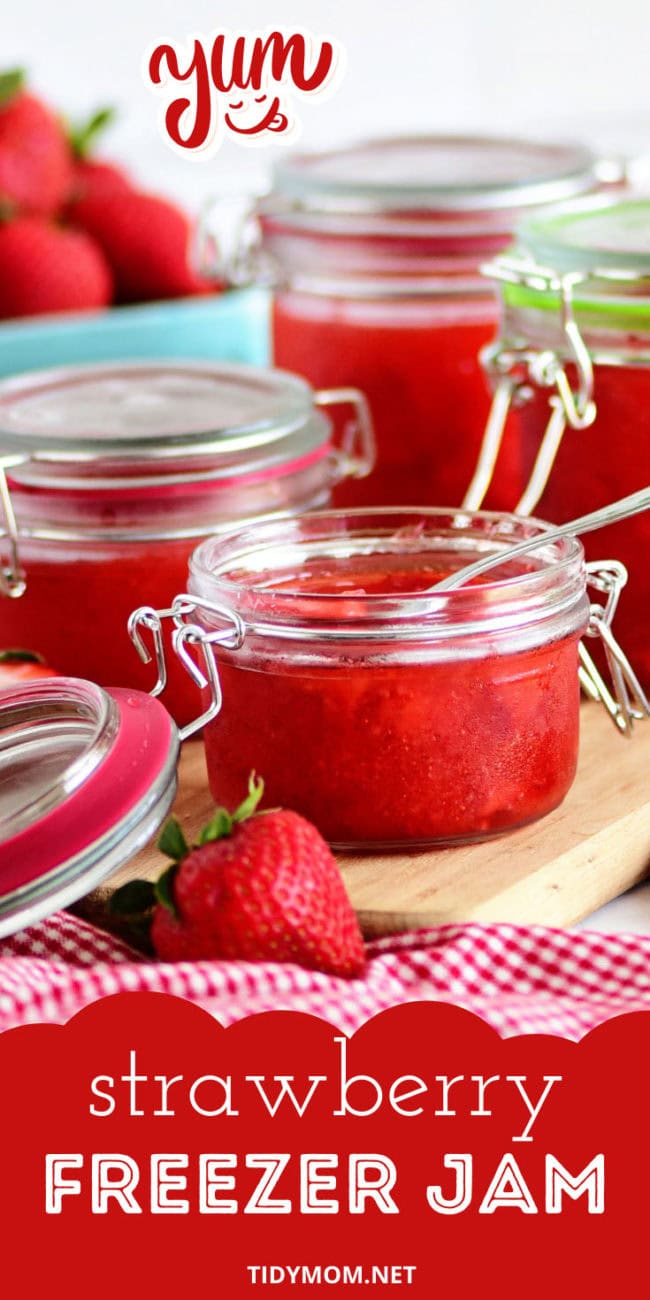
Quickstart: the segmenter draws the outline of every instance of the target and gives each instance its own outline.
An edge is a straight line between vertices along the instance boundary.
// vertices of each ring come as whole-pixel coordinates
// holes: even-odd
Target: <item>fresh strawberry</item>
[[[57,676],[57,672],[44,663],[40,657],[27,650],[0,650],[0,689],[14,684],[18,681],[22,681]]]
[[[232,816],[219,808],[201,834],[197,845],[189,849],[179,824],[173,819],[166,825],[158,845],[174,862],[156,883],[140,881],[127,884],[113,896],[113,910],[131,915],[153,908],[150,939],[158,956],[167,961],[209,959],[291,961],[316,970],[342,976],[359,975],[365,963],[363,940],[334,856],[314,825],[287,809],[256,813],[263,791],[263,782],[251,777],[248,796]]]
[[[88,121],[71,129],[70,141],[74,156],[74,169],[69,197],[70,204],[82,199],[102,197],[108,193],[123,192],[133,189],[133,183],[121,166],[104,160],[98,160],[91,156],[98,138],[114,119],[115,114],[113,108],[102,108],[94,113]]]
[[[133,190],[116,188],[89,194],[70,204],[69,215],[71,221],[85,230],[101,245],[114,272],[117,300],[121,302],[144,301],[179,297],[214,291],[214,284],[200,277],[190,265],[191,223],[182,211],[165,199]]]
[[[0,225],[0,318],[18,317],[103,307],[111,302],[113,286],[111,270],[101,249],[85,232],[59,227],[39,217],[24,216]]]
[[[63,125],[41,101],[23,90],[24,78],[20,70],[0,74],[0,211],[10,215],[15,212],[51,216],[59,212],[68,194],[72,176],[72,154]]]
[[[71,198],[72,210],[76,203],[83,199],[100,200],[108,194],[131,192],[134,186],[122,168],[117,165],[104,160],[80,159],[75,165],[72,183]]]

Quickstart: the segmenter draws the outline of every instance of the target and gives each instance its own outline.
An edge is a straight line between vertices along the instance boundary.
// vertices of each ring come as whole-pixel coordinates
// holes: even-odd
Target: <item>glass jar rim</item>
[[[55,677],[40,684],[38,690],[20,689],[4,697],[0,709],[0,751],[3,766],[14,762],[14,755],[28,749],[39,758],[30,762],[28,771],[35,775],[25,788],[12,782],[10,790],[11,807],[0,813],[0,843],[5,841],[49,812],[83,784],[100,764],[113,741],[117,727],[117,712],[114,702],[104,689],[90,682]]]
[[[315,557],[339,560],[354,556],[415,555],[418,542],[430,557],[435,542],[447,558],[451,550],[463,565],[480,554],[539,532],[541,552],[550,523],[497,512],[437,508],[375,509],[351,510],[318,510],[290,520],[265,521],[225,536],[208,538],[191,554],[189,593],[235,610],[250,631],[273,637],[322,641],[334,639],[389,641],[402,638],[432,640],[532,627],[573,613],[576,628],[585,625],[586,578],[583,547],[577,538],[551,543],[545,554],[531,553],[538,566],[515,575],[441,593],[424,590],[394,594],[335,592],[268,587],[269,570],[289,561],[295,565]],[[267,574],[266,586],[231,576],[253,560],[256,572]]]
[[[86,680],[53,677],[9,686],[0,697],[0,747],[5,788],[0,829],[0,937],[11,934],[78,900],[130,859],[162,824],[176,793],[179,733],[163,705],[152,697],[127,689],[106,691]]]
[[[347,144],[335,149],[292,154],[274,168],[273,194],[304,211],[325,212],[388,212],[421,211],[458,213],[517,208],[534,204],[560,201],[594,188],[598,182],[596,156],[584,145],[507,137],[461,134],[423,134],[375,138]]]

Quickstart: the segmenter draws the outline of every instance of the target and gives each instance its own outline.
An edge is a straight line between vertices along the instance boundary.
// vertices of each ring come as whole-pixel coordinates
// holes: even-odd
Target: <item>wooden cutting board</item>
[[[638,725],[632,739],[621,738],[600,706],[585,704],[582,713],[581,757],[576,781],[563,805],[544,820],[489,842],[452,849],[380,856],[340,856],[339,860],[353,906],[368,937],[443,923],[477,920],[570,926],[639,881],[650,871],[650,722]],[[207,787],[202,743],[186,743],[181,760],[179,793],[175,809],[190,834],[198,830],[213,807]],[[150,846],[74,909],[101,924],[107,924],[106,904],[112,889],[130,879],[157,875],[163,861],[155,846]]]

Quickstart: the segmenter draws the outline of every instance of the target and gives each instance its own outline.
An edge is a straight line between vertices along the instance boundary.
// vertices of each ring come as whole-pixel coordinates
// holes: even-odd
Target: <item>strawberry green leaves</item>
[[[163,906],[174,916],[178,915],[177,909],[173,893],[173,883],[180,864],[174,861],[160,876],[157,880],[154,885],[155,900]]]
[[[0,73],[0,107],[15,98],[24,87],[25,81],[25,74],[23,69],[16,68]]]
[[[166,823],[158,839],[157,846],[161,852],[176,862],[180,862],[190,851],[182,828],[177,819],[171,817]]]
[[[249,779],[249,788],[248,795],[233,814],[229,814],[224,808],[218,808],[209,823],[203,827],[199,837],[199,846],[225,837],[231,834],[235,825],[243,823],[254,815],[263,795],[264,787],[264,781],[252,773]]]
[[[173,861],[156,881],[138,880],[130,881],[116,890],[110,898],[109,909],[112,914],[133,918],[142,917],[152,912],[156,904],[160,904],[174,916],[178,915],[174,894],[174,880],[181,862],[187,857],[191,850],[179,821],[172,817],[165,824],[156,844],[160,851]],[[218,808],[209,822],[202,828],[196,847],[200,847],[230,835],[236,824],[240,824],[252,817],[256,811],[264,792],[264,781],[252,773],[249,779],[248,794],[232,815],[223,808]]]
[[[91,154],[96,144],[97,140],[108,126],[116,119],[116,109],[110,105],[95,111],[88,120],[70,128],[69,134],[70,142],[75,158],[85,158]]]
[[[126,883],[114,892],[109,901],[109,911],[115,915],[124,916],[137,916],[145,913],[154,907],[156,902],[156,892],[153,882],[141,879],[137,879]]]

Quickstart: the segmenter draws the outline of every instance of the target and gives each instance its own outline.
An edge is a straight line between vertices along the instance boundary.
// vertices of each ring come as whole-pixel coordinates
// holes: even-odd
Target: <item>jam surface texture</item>
[[[288,806],[310,818],[334,846],[359,850],[413,848],[484,839],[541,817],[561,803],[574,778],[578,751],[579,703],[577,633],[523,650],[500,642],[497,653],[487,641],[471,651],[450,647],[441,659],[424,640],[399,642],[399,629],[389,648],[363,639],[322,644],[252,635],[238,651],[217,650],[224,699],[220,715],[204,730],[210,784],[215,799],[226,806],[238,798],[253,769],[265,778],[265,806]],[[449,570],[431,565],[367,565],[359,558],[351,571],[323,562],[254,580],[265,597],[274,591],[280,612],[293,600],[308,597],[312,623],[338,599],[337,626],[361,617],[375,597],[417,598]]]

